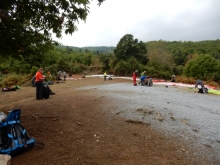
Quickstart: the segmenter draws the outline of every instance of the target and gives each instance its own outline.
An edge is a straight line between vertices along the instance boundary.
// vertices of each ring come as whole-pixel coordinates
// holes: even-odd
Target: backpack
[[[44,85],[43,86],[43,98],[48,99],[50,95],[50,90],[47,84],[46,84]]]
[[[197,88],[199,89],[198,92],[199,93],[208,93],[208,88],[204,88],[204,92],[202,88]]]
[[[4,87],[3,89],[2,87],[2,92],[17,91],[15,90],[18,88],[10,87]]]
[[[21,110],[19,109],[15,109],[10,112],[5,120],[0,123],[0,154],[8,154],[12,156],[16,155],[28,149],[32,148],[35,144],[35,139],[29,136],[25,129],[20,123],[20,116]]]
[[[37,76],[33,76],[31,80],[32,87],[36,87],[35,83],[36,77]]]

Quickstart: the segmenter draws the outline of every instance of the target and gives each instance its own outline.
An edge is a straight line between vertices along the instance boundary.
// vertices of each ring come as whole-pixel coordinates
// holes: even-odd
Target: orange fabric
[[[42,78],[43,78],[42,73],[38,71],[36,74],[36,78],[35,81],[43,81]]]
[[[132,77],[133,75],[133,84],[136,85],[137,84],[136,81],[137,73],[135,72],[134,71]]]

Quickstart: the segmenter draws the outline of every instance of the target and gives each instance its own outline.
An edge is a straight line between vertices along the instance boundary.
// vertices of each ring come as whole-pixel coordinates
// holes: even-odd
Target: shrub
[[[38,70],[38,67],[34,66],[31,68],[31,75],[34,76]]]
[[[157,77],[160,78],[166,79],[170,79],[171,75],[168,71],[159,71]]]
[[[216,67],[218,64],[216,60],[212,57],[209,55],[201,55],[188,62],[185,68],[184,69],[184,75],[188,77],[195,77],[197,79],[207,80],[212,78],[214,72],[216,72]]]
[[[26,83],[26,82],[30,82],[30,77],[32,76],[26,75],[22,75],[12,74],[8,74],[10,75],[5,76],[1,82],[0,81],[0,85],[1,87],[5,86],[4,87],[16,85],[20,85]]]
[[[176,79],[177,83],[178,82],[189,84],[195,84],[196,82],[196,80],[195,79],[191,77],[181,76],[177,76]]]
[[[174,66],[172,70],[173,72],[173,74],[177,75],[181,75],[183,72],[184,66],[180,65],[178,66]]]
[[[4,84],[4,86],[8,86],[17,85],[19,81],[19,77],[14,75],[12,76],[6,77],[4,80],[3,86]]]

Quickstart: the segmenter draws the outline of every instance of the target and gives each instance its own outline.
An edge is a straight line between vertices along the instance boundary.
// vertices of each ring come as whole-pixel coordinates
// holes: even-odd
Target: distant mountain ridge
[[[113,51],[116,47],[109,46],[111,47],[105,46],[96,46],[92,47],[94,46],[83,47],[67,46],[63,45],[59,45],[58,47],[57,45],[57,48],[62,49],[72,49],[74,51],[81,51],[79,50],[83,51],[87,51],[86,50],[94,52],[94,51],[105,52],[113,52]]]

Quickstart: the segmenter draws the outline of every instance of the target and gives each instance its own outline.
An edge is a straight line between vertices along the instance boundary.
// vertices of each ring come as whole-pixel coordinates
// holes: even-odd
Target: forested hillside
[[[148,66],[153,67],[153,69],[164,71],[178,75],[184,75],[190,77],[198,78],[207,80],[208,79],[214,79],[215,81],[219,81],[219,76],[220,72],[219,68],[220,52],[220,40],[214,40],[194,42],[190,41],[185,42],[179,41],[174,41],[170,42],[161,40],[159,41],[151,41],[146,43],[148,51],[148,55],[149,61]],[[201,60],[201,63],[196,63]]]
[[[220,82],[220,40],[194,42],[190,41],[185,42],[179,41],[165,41],[161,40],[157,41],[144,42],[134,38],[131,34],[126,34],[121,38],[116,47],[107,47],[103,46],[97,47],[86,47],[80,48],[72,46],[61,46],[47,47],[48,49],[44,49],[45,52],[41,54],[34,52],[24,56],[18,53],[17,57],[8,55],[7,57],[0,56],[0,85],[10,85],[10,80],[14,83],[18,82],[20,83],[32,77],[39,67],[43,67],[46,72],[50,70],[54,78],[58,70],[66,71],[68,73],[81,73],[94,74],[106,72],[111,74],[125,76],[131,76],[133,71],[137,69],[139,73],[145,70],[149,76],[159,78],[170,79],[172,74],[178,75],[181,77],[196,79],[198,78],[202,80]]]
[[[56,47],[62,49],[67,49],[69,51],[82,51],[89,52],[87,51],[94,52],[108,52],[112,53],[115,48],[115,47],[100,46],[94,47],[80,47],[70,46],[60,45]]]

